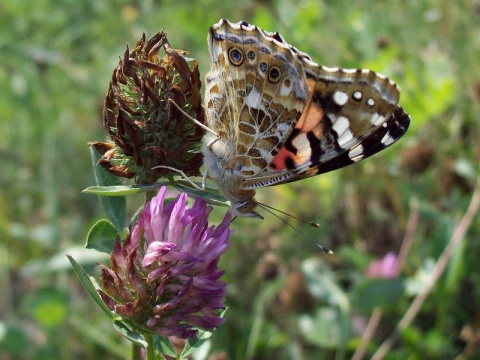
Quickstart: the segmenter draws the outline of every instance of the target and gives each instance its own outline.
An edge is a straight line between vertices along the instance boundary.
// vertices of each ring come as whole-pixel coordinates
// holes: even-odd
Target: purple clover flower
[[[369,265],[365,273],[366,276],[370,278],[393,278],[397,277],[399,272],[398,267],[398,258],[394,252],[389,252],[382,258],[373,260]]]
[[[168,204],[164,204],[166,188],[162,187],[154,198],[146,204],[143,211],[139,214],[137,222],[124,242],[117,241],[111,254],[110,268],[100,265],[102,272],[100,280],[103,291],[98,291],[108,307],[126,320],[134,327],[154,332],[163,337],[174,336],[185,338],[197,337],[197,328],[210,329],[215,328],[225,321],[218,316],[218,311],[224,307],[226,292],[226,283],[219,281],[224,272],[217,269],[220,256],[229,248],[228,240],[233,231],[229,229],[231,217],[229,211],[218,226],[208,226],[208,216],[212,209],[201,199],[197,199],[191,208],[186,209],[186,194],[182,194]]]

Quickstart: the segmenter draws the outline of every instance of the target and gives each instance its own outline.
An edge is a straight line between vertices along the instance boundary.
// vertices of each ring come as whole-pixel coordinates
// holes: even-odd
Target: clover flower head
[[[100,265],[102,272],[100,280],[102,289],[99,293],[106,305],[134,327],[154,332],[162,336],[176,336],[182,338],[189,338],[197,336],[197,328],[212,329],[225,322],[218,315],[219,310],[223,309],[226,293],[226,284],[219,280],[224,272],[219,270],[217,266],[221,255],[229,248],[228,240],[232,232],[229,228],[231,213],[227,213],[223,220],[217,227],[208,225],[208,216],[212,209],[201,199],[196,199],[191,208],[186,208],[186,195],[182,194],[167,204],[165,202],[166,187],[162,187],[157,195],[146,205],[125,241],[121,243],[117,240],[111,257],[110,268]]]

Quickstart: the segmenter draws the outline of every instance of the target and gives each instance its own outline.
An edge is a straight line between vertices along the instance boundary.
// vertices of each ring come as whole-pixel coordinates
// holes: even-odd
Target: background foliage
[[[127,358],[128,347],[81,287],[66,259],[67,252],[93,273],[95,261],[106,261],[97,252],[83,249],[88,228],[102,216],[97,197],[80,192],[95,183],[86,142],[104,139],[100,112],[110,76],[127,42],[131,47],[144,31],[148,37],[164,27],[173,46],[187,51],[199,61],[203,75],[209,66],[206,38],[208,27],[224,16],[233,21],[246,20],[268,30],[278,30],[288,41],[322,65],[372,69],[391,77],[402,89],[401,104],[412,117],[412,127],[397,145],[356,166],[288,185],[258,191],[258,200],[305,219],[320,222],[319,230],[292,221],[306,236],[336,251],[329,257],[295,231],[267,213],[264,221],[236,220],[232,248],[223,260],[229,287],[227,322],[215,333],[209,352],[218,358],[281,359],[340,359],[352,357],[373,313],[381,317],[366,351],[368,358],[393,331],[417,294],[426,287],[440,256],[468,205],[479,173],[480,45],[480,1],[411,0],[396,2],[365,0],[351,2],[307,0],[226,2],[210,1],[141,1],[5,0],[0,5],[0,151],[2,158],[0,201],[0,357],[5,359],[88,358]],[[480,221],[475,218],[462,242],[454,248],[450,263],[410,325],[404,330],[388,355],[388,359],[472,359],[480,357],[480,268],[478,264]],[[410,247],[398,277],[382,281],[365,278],[367,264],[391,251],[398,253],[407,238]],[[142,200],[131,201],[131,215]],[[409,223],[411,232],[404,237]]]

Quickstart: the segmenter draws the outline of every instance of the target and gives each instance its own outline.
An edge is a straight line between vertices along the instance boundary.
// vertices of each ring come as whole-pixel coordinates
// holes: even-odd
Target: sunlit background
[[[469,205],[479,173],[480,141],[480,1],[330,1],[308,0],[223,2],[217,1],[85,1],[63,0],[27,1],[4,0],[0,5],[0,294],[0,359],[126,359],[130,348],[80,285],[64,254],[72,254],[90,273],[99,274],[94,262],[106,262],[106,256],[83,248],[89,227],[103,216],[97,197],[81,193],[84,188],[95,184],[87,142],[105,140],[100,114],[111,74],[123,52],[145,33],[147,38],[163,28],[174,48],[186,50],[199,61],[202,78],[210,66],[206,40],[208,28],[221,18],[252,23],[268,31],[279,31],[290,44],[309,54],[319,64],[335,67],[372,69],[393,79],[402,89],[400,104],[411,116],[412,122],[407,134],[393,147],[355,166],[299,182],[258,191],[257,200],[306,220],[320,223],[319,230],[280,214],[297,232],[272,215],[263,212],[265,220],[236,219],[232,247],[222,260],[228,289],[226,323],[212,336],[208,356],[212,359],[348,359],[355,355],[370,358],[397,326],[415,297],[427,286],[440,257]],[[478,263],[480,224],[477,216],[467,227],[466,237],[453,248],[448,264],[417,313],[388,352],[387,359],[476,359],[480,354],[480,267]],[[398,273],[376,280],[366,270],[372,262],[391,252],[398,256],[402,248],[405,254]],[[129,198],[130,216],[142,202],[141,196]],[[320,243],[332,249],[335,255],[325,255],[314,243]],[[369,341],[361,342],[368,328],[374,331]],[[218,219],[225,213],[225,207],[214,210]]]

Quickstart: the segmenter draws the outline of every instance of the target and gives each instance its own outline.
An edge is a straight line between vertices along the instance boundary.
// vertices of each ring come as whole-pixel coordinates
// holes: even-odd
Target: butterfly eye
[[[256,53],[252,50],[251,50],[247,52],[247,58],[250,60],[254,60],[256,56]]]
[[[240,203],[235,204],[235,208],[240,212],[243,212],[247,210],[250,204],[250,202],[249,201],[245,201]]]
[[[281,72],[279,68],[276,66],[272,66],[269,71],[268,75],[268,79],[273,83],[275,83],[279,81],[281,76]]]
[[[243,53],[239,50],[236,48],[231,48],[228,53],[230,62],[234,65],[238,66],[242,64],[243,60]]]

